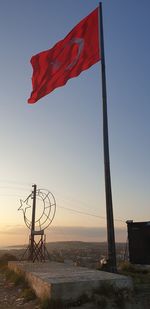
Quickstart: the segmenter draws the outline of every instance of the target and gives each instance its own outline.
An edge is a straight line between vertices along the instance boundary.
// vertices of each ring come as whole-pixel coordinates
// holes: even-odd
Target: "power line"
[[[64,209],[68,211],[69,211],[80,214],[89,216],[101,219],[106,220],[106,216],[102,216],[86,212],[78,210],[72,209],[74,208],[66,207],[62,206],[57,204],[57,207]],[[6,194],[4,194],[0,195],[0,196],[11,197],[11,196],[20,198],[20,195],[14,194],[10,195],[12,194],[7,195],[9,194],[4,195]],[[120,222],[125,223],[126,220],[125,219],[121,219],[117,218],[113,220],[116,221]],[[8,187],[1,187],[0,185],[0,189],[17,189],[13,187],[12,188]],[[28,189],[23,188],[19,188],[19,189],[27,191],[26,190]]]
[[[61,206],[57,204],[58,207],[66,210],[81,214],[86,215],[93,217],[104,219],[106,219],[106,217],[105,216],[101,216],[85,212],[81,211],[66,207]],[[114,219],[115,221],[119,221],[125,223],[126,220],[120,219]]]

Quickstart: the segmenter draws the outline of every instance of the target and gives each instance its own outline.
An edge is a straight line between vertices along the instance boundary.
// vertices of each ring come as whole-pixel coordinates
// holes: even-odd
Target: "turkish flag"
[[[32,81],[33,90],[29,99],[28,98],[28,103],[34,103],[42,97],[53,91],[56,88],[65,85],[69,78],[78,76],[82,71],[87,69],[94,64],[100,60],[99,41],[98,36],[98,7],[94,11],[77,24],[72,30],[65,38],[54,45],[54,47],[48,50],[42,52],[36,55],[31,58],[31,63],[33,68],[33,72]]]

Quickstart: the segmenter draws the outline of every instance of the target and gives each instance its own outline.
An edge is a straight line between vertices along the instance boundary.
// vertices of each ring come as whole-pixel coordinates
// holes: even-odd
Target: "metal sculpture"
[[[33,262],[38,261],[45,261],[47,255],[49,259],[49,255],[45,245],[46,241],[46,236],[44,233],[45,229],[51,224],[54,218],[56,211],[56,203],[55,199],[53,195],[50,191],[43,189],[37,189],[37,185],[33,185],[33,190],[31,194],[24,200],[20,200],[21,205],[18,210],[23,210],[24,221],[26,225],[31,231],[29,239],[29,245],[24,253],[22,259],[28,252],[28,260]],[[34,239],[38,237],[38,241]]]

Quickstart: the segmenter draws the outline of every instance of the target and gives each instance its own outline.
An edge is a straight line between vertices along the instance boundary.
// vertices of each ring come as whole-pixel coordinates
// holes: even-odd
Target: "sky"
[[[76,78],[70,79],[65,86],[56,89],[33,105],[26,103],[32,90],[31,85],[32,68],[30,64],[31,56],[50,48],[58,41],[64,38],[76,24],[98,6],[98,0],[43,0],[0,0],[1,7],[0,14],[0,37],[1,41],[0,56],[0,65],[1,69],[0,80],[1,87],[0,96],[0,140],[1,144],[0,161],[0,246],[28,243],[29,231],[24,223],[22,212],[18,211],[20,204],[20,199],[25,200],[32,190],[32,185],[37,184],[38,188],[49,190],[55,196],[57,208],[55,217],[51,225],[46,231],[47,241],[65,240],[106,241],[106,207],[105,200],[102,119],[101,66],[99,62]],[[150,38],[149,34],[150,24],[150,0],[145,0],[102,0],[107,87],[110,157],[114,220],[117,241],[127,241],[126,220],[143,221],[149,221],[150,195],[150,120],[150,106],[149,102],[150,92],[149,74],[150,70]]]

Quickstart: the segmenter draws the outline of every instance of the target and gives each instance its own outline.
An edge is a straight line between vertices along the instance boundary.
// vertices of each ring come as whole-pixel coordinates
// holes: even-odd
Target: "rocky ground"
[[[37,299],[30,300],[30,301],[26,299],[23,295],[23,288],[20,286],[14,286],[16,285],[12,282],[6,279],[6,277],[5,273],[0,271],[0,309],[15,309],[19,308],[26,309],[40,309],[40,305]]]
[[[134,284],[134,289],[133,293],[125,295],[125,297],[121,298],[119,294],[115,300],[110,289],[103,291],[103,294],[94,294],[91,302],[84,299],[81,300],[81,303],[78,302],[72,306],[55,306],[49,305],[45,306],[41,305],[39,300],[35,297],[32,291],[23,280],[18,284],[14,281],[9,278],[8,274],[8,270],[6,266],[0,268],[0,309],[32,309],[51,308],[60,309],[64,308],[71,309],[109,309],[114,308],[121,309],[119,308],[132,309],[150,309],[150,272],[140,271],[142,272],[130,272],[130,275],[132,275]]]

